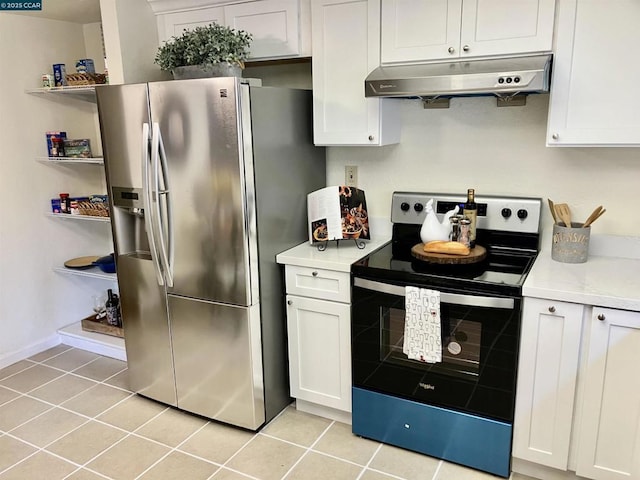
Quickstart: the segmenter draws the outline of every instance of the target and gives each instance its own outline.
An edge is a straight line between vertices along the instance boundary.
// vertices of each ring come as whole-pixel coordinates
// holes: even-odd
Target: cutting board
[[[471,251],[469,255],[457,255],[438,253],[430,253],[424,252],[424,243],[420,243],[413,246],[411,250],[412,256],[420,260],[428,263],[441,264],[472,264],[477,263],[485,259],[487,255],[486,248],[480,245],[476,245]]]

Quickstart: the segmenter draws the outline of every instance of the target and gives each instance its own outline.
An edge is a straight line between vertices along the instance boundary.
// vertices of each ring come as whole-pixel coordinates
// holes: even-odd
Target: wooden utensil
[[[589,217],[583,226],[583,228],[585,228],[591,225],[596,220],[606,212],[606,209],[603,209],[599,211],[599,213],[593,218]]]
[[[571,213],[567,203],[562,203],[560,204],[555,204],[554,206],[557,216],[564,222],[566,227],[571,227]]]
[[[583,225],[583,228],[590,225],[595,219],[603,208],[601,204],[600,206],[596,207],[594,210],[585,221]]]
[[[554,202],[550,199],[548,199],[548,202],[549,206],[552,216],[554,223],[557,223],[557,217],[554,206]]]

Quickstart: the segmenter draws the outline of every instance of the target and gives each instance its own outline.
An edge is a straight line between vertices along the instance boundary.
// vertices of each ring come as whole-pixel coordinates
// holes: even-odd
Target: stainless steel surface
[[[211,418],[246,428],[254,429],[265,423],[264,390],[261,376],[262,368],[259,310],[241,306],[236,306],[193,300],[169,294],[168,299],[172,330],[172,341],[174,353],[178,402],[180,408]],[[256,380],[254,372],[259,372],[260,376]],[[254,351],[253,346],[259,347]]]
[[[469,295],[455,294],[440,292],[440,298],[441,302],[459,305],[476,306],[492,308],[498,308],[513,309],[514,305],[514,299],[510,298],[493,297]],[[405,297],[405,287],[403,286],[368,280],[356,277],[354,280],[354,286],[378,292],[394,295],[401,297]]]
[[[420,97],[482,95],[509,95],[519,93],[539,93],[549,91],[552,55],[535,56],[500,59],[474,60],[463,60],[455,62],[405,65],[384,65],[371,72],[365,80],[365,97]]]
[[[173,268],[173,285],[168,292],[189,297],[247,306],[254,303],[249,286],[249,258],[245,211],[244,157],[240,147],[239,122],[239,103],[235,79],[227,77],[186,81],[155,82],[149,84],[149,95],[153,118],[163,136],[168,163],[168,176],[171,180],[170,202],[175,206],[175,256]]]
[[[309,91],[250,87],[235,77],[102,87],[97,91],[105,165],[113,215],[112,222],[131,388],[142,395],[220,421],[256,430],[289,404],[282,277],[275,255],[307,239],[306,194],[325,186],[325,149],[313,147],[311,120],[311,95]]]

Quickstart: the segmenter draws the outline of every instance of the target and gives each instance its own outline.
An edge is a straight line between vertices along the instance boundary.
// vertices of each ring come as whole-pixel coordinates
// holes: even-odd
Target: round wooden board
[[[484,246],[477,245],[472,249],[469,255],[457,255],[438,253],[430,253],[424,252],[424,243],[419,243],[412,247],[411,252],[414,257],[425,262],[439,264],[470,264],[477,263],[485,259],[488,254]]]

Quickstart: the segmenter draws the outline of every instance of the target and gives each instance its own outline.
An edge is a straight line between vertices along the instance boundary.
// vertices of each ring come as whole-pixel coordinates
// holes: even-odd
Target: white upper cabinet
[[[201,26],[203,27],[213,22],[224,24],[224,7],[210,7],[201,9],[158,15],[157,19],[158,25],[158,30],[160,43],[168,40],[172,37],[178,37],[186,30]]]
[[[640,65],[633,53],[640,42],[640,3],[636,0],[617,0],[613,3],[589,0],[564,0],[559,3],[556,39],[556,50],[553,67],[547,135],[547,146],[637,146],[640,142],[640,96],[636,95],[638,80],[640,76]]]
[[[250,58],[254,59],[276,57],[293,57],[301,55],[298,9],[298,0],[266,0],[262,1],[235,4],[224,7],[226,24],[234,29],[247,31],[253,35],[253,39],[250,54]]]
[[[496,56],[551,51],[552,45],[555,5],[555,0],[428,0],[382,0],[381,62],[386,63],[432,61],[470,57]]]
[[[214,22],[239,30],[243,30],[253,35],[249,58],[251,60],[261,60],[310,56],[311,52],[310,37],[310,0],[260,0],[222,3],[212,0],[205,6],[198,2],[198,8],[189,7],[189,0],[181,1],[182,9],[159,13],[157,18],[160,43],[174,36],[179,36],[183,31]]]
[[[312,42],[313,46],[312,65],[314,124],[314,141],[316,145],[370,145],[375,146],[398,143],[400,139],[400,101],[393,99],[365,98],[364,80],[371,71],[379,66],[380,50],[380,0],[314,0],[312,4]]]

